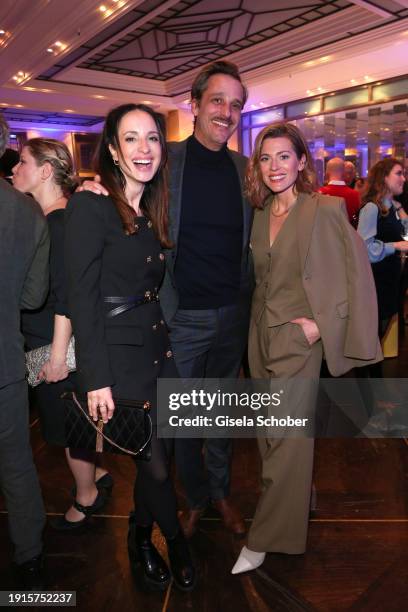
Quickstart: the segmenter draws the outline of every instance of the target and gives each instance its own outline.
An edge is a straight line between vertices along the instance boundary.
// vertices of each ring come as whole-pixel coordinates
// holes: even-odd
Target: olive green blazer
[[[298,200],[297,239],[303,286],[315,320],[319,328],[328,368],[332,376],[339,376],[353,368],[381,361],[382,355],[378,334],[378,315],[376,290],[365,244],[348,221],[344,199],[316,193],[300,195]],[[257,285],[253,296],[252,316],[255,321],[265,320],[268,325],[268,304],[274,300],[274,295]],[[256,210],[251,238],[251,242],[269,239],[269,206],[262,210]]]

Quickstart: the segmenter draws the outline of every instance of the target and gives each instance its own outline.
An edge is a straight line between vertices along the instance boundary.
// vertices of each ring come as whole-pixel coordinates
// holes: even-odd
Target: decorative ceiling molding
[[[72,115],[65,113],[51,113],[12,108],[10,107],[2,107],[1,111],[5,118],[9,123],[16,122],[42,125],[52,125],[65,126],[69,127],[74,126],[78,128],[89,128],[101,123],[104,117],[79,115],[78,114]]]
[[[3,0],[0,4],[0,28],[8,31],[0,41],[0,87],[2,104],[56,112],[62,109],[73,109],[81,115],[102,115],[112,106],[131,100],[148,101],[164,112],[178,108],[186,109],[192,80],[204,64],[219,57],[236,62],[247,85],[266,101],[274,99],[275,82],[281,84],[290,75],[296,75],[300,83],[313,65],[313,75],[321,57],[329,56],[331,69],[322,72],[326,81],[345,85],[354,69],[351,60],[374,49],[387,48],[387,58],[392,57],[391,45],[402,44],[404,51],[408,40],[408,0],[166,0],[104,0],[105,10],[110,13],[105,19],[96,0]],[[392,61],[385,65],[377,60],[368,73],[396,75]],[[58,41],[68,45],[56,56],[46,49]],[[12,78],[21,71],[24,80],[19,84]],[[341,73],[336,75],[336,62],[342,66]],[[288,88],[295,95],[299,88]]]
[[[386,18],[393,16],[393,13],[388,10],[386,10],[381,5],[385,3],[381,2],[371,2],[367,0],[349,0],[353,3],[366,9],[371,12],[375,13],[381,17]]]
[[[242,51],[230,54],[228,59],[238,64],[245,80],[248,76],[251,80],[261,74],[269,77],[282,67],[286,68],[299,63],[299,56],[303,55],[309,59],[322,55],[322,49],[325,49],[323,55],[327,55],[329,49],[331,54],[338,48],[347,47],[352,54],[352,49],[361,44],[367,38],[370,44],[379,37],[379,33],[374,29],[381,24],[384,29],[391,28],[391,32],[403,30],[408,26],[401,21],[395,22],[395,27],[382,25],[383,21],[377,16],[356,7],[351,6],[341,13],[341,31],[339,27],[339,15],[331,15],[326,17],[323,30],[320,23],[311,23],[299,30],[283,33],[276,39],[266,41]],[[185,74],[171,80],[170,87],[173,96],[182,96],[189,88],[191,82],[198,70],[191,73]]]
[[[81,62],[87,61],[89,57],[103,50],[106,46],[115,44],[118,39],[123,39],[136,28],[140,28],[148,21],[153,19],[179,2],[181,0],[168,0],[164,2],[156,0],[157,7],[153,8],[152,10],[148,10],[143,14],[140,9],[145,5],[151,5],[152,1],[139,0],[137,3],[132,3],[138,5],[136,11],[136,6],[132,6],[132,12],[128,15],[131,19],[130,25],[125,26],[121,28],[113,34],[102,38],[101,42],[97,42],[100,36],[96,36],[93,40],[89,40],[83,45],[82,52],[79,56]],[[60,79],[71,66],[70,62],[66,67],[63,67],[56,73]]]
[[[315,21],[324,20],[329,14],[341,12],[345,7],[351,6],[347,0],[278,0],[272,3],[265,0],[225,0],[221,2],[214,0],[183,0],[176,3],[169,9],[143,23],[142,27],[135,25],[135,29],[99,51],[80,64],[82,68],[166,81],[178,75],[209,62],[246,48],[254,46],[263,41],[277,38],[284,32],[298,29]]]
[[[131,10],[135,2],[131,0],[122,0],[121,5],[110,17],[103,19],[97,5],[94,0],[70,0],[66,2],[59,0],[3,0],[0,4],[0,20],[1,28],[9,31],[11,35],[3,49],[0,55],[0,85],[6,84],[19,69],[35,78],[42,72],[52,66],[56,62],[53,54],[47,53],[47,48],[57,41],[63,41],[66,46],[58,56],[59,62],[72,51],[95,35],[103,31],[114,20],[119,19],[122,15]]]
[[[341,21],[338,14],[328,15],[324,20],[324,28],[320,22],[312,22],[300,28],[283,33],[276,37],[231,54],[227,57],[237,63],[241,68],[245,78],[250,77],[259,68],[273,75],[275,66],[286,59],[290,64],[299,62],[299,55],[309,53],[310,48],[315,53],[321,53],[324,46],[330,45],[332,41],[341,48],[345,45],[348,49],[360,44],[365,35],[370,41],[378,37],[377,27],[386,28],[384,21],[377,15],[355,6],[351,5],[341,12]],[[172,96],[177,100],[188,92],[192,81],[199,68],[188,71],[165,82],[156,80],[122,75],[106,72],[98,72],[80,68],[74,68],[65,70],[63,75],[57,75],[53,81],[60,80],[68,84],[80,83],[89,87],[93,86],[151,96]],[[406,27],[403,20],[393,21],[398,25],[398,29]],[[267,63],[267,69],[263,68]]]
[[[54,80],[46,82],[40,79],[36,82],[43,86],[54,85],[60,82],[70,84],[78,84],[87,87],[93,87],[106,89],[124,91],[131,93],[139,93],[145,95],[154,95],[169,96],[168,89],[165,83],[159,81],[136,77],[132,77],[108,73],[97,73],[95,79],[98,85],[95,85],[94,79],[90,79],[89,71],[82,68],[75,67],[69,71]]]
[[[380,34],[376,28],[357,35],[350,40],[349,38],[329,44],[324,46],[324,57],[329,57],[333,60],[338,60],[351,57],[372,51],[374,46],[376,50],[390,45],[390,38],[396,44],[399,36],[405,32],[408,24],[405,24],[400,22],[394,22],[382,28]],[[301,54],[301,61],[299,61],[299,56],[293,56],[274,63],[272,73],[274,78],[278,78],[299,71],[303,72],[313,67],[315,68],[319,66],[319,61],[322,57],[322,50],[320,47]],[[264,82],[271,77],[271,70],[270,65],[265,63],[264,65],[250,71],[250,77],[252,85]],[[233,56],[230,60],[234,61]]]

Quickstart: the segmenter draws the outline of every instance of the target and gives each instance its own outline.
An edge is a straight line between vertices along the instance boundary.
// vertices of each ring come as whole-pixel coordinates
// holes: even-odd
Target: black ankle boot
[[[191,556],[187,542],[181,529],[174,538],[166,538],[168,549],[168,554],[174,581],[177,587],[184,591],[189,591],[194,588],[196,581],[196,571]]]
[[[135,524],[133,513],[131,513],[129,520],[128,547],[129,557],[132,569],[136,576],[141,570],[144,583],[150,588],[154,590],[165,590],[170,583],[171,577],[169,570],[165,562],[151,541],[152,526],[144,527]]]
[[[46,590],[44,571],[44,559],[42,554],[41,554],[17,566],[18,575],[23,589],[29,591],[41,591]]]

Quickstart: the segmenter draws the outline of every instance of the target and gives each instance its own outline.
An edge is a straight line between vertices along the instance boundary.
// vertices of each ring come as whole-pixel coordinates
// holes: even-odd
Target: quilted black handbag
[[[149,401],[127,400],[114,398],[115,410],[112,418],[106,424],[100,419],[96,422],[89,416],[86,396],[71,392],[65,392],[61,397],[64,403],[65,417],[65,434],[67,447],[85,449],[97,452],[107,452],[132,455],[138,459],[150,460],[150,445],[153,429],[150,413],[150,405]]]

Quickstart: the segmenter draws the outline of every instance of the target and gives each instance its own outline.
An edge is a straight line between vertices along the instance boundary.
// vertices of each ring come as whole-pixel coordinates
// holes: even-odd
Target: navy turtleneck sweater
[[[237,301],[239,291],[243,233],[243,222],[242,199],[239,176],[225,145],[220,151],[211,151],[204,146],[192,135],[188,140],[183,178],[181,212],[178,241],[178,249],[175,270],[176,283],[179,295],[179,309],[210,309],[232,304]]]

